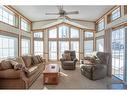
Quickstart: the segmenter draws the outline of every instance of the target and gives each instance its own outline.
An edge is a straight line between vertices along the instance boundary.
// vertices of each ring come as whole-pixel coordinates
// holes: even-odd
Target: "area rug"
[[[107,77],[103,79],[92,81],[94,80],[89,80],[89,79],[82,75],[81,74],[79,66],[80,65],[76,66],[76,70],[64,70],[61,68],[60,76],[58,85],[43,85],[43,75],[42,73],[39,77],[33,84],[30,88],[31,89],[66,89],[64,90],[69,89],[108,89],[108,87],[111,83],[111,81],[112,79],[108,77]]]

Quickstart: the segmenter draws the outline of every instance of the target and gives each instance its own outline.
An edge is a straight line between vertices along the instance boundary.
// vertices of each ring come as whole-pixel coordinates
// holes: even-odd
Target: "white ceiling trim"
[[[76,27],[79,27],[83,29],[87,29],[88,28],[84,26],[79,24],[72,21],[66,20],[58,20],[54,22],[43,26],[41,28],[43,29],[51,27],[61,23],[66,23],[72,25]]]

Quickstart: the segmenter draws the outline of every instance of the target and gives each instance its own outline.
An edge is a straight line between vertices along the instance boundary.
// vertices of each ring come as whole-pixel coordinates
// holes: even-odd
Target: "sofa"
[[[75,70],[76,64],[76,62],[79,60],[77,60],[75,51],[66,50],[65,50],[63,55],[62,53],[62,58],[60,59],[62,67],[64,70]]]
[[[93,52],[92,57],[85,57],[83,61],[80,65],[81,74],[90,79],[93,80],[101,79],[106,77],[107,76],[111,76],[111,55],[110,53],[102,52]]]
[[[43,71],[45,67],[45,63],[42,57],[38,56],[39,55],[35,56],[25,55],[27,56],[25,56],[14,58],[2,60],[0,63],[0,88],[3,89],[28,89],[32,84],[39,76]]]

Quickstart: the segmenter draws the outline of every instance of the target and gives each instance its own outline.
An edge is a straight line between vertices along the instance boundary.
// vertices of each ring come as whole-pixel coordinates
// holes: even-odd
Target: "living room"
[[[126,54],[126,46],[127,38],[126,40],[127,22],[127,5],[77,5],[28,5],[0,5],[0,88],[3,89],[67,89],[126,89],[127,85]]]

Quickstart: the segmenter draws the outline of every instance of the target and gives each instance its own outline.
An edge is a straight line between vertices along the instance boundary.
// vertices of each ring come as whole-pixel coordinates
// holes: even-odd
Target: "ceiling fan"
[[[67,15],[79,14],[79,11],[75,11],[67,12],[63,9],[63,6],[57,6],[57,7],[59,11],[60,12],[56,13],[50,12],[45,14],[48,15],[61,15],[58,17],[62,18],[60,17],[69,17]]]

